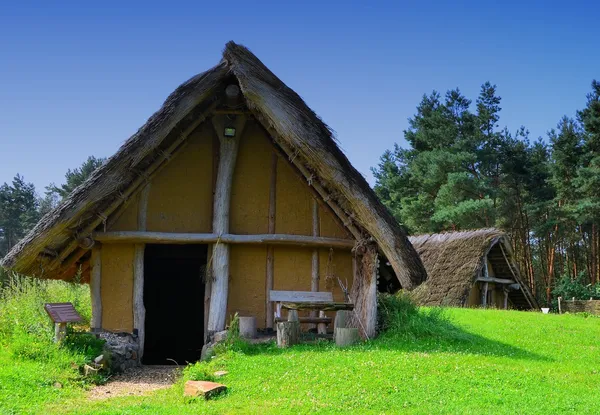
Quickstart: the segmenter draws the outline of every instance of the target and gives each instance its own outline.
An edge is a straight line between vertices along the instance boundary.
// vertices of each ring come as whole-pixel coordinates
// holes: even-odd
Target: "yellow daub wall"
[[[268,232],[268,220],[271,164],[273,149],[268,139],[256,123],[249,122],[240,141],[237,160],[232,185],[230,220],[230,232],[236,234],[259,234]]]
[[[152,180],[148,201],[147,230],[167,232],[211,232],[214,176],[214,164],[217,159],[218,143],[210,123],[204,123],[190,138],[189,144],[168,163]],[[274,150],[266,133],[255,121],[249,121],[242,136],[233,180],[230,219],[230,232],[240,234],[268,233],[269,191],[272,159]],[[231,245],[228,307],[228,318],[234,313],[256,316],[258,327],[265,327],[267,246]],[[133,245],[104,245],[102,278],[103,320],[105,330],[133,329],[132,293],[133,279]],[[313,194],[304,180],[297,175],[285,157],[279,156],[277,164],[276,197],[276,233],[311,235]],[[312,248],[277,246],[274,250],[274,289],[310,291],[311,283]],[[339,276],[344,283],[352,284],[352,257],[349,251],[335,250],[329,264],[329,249],[320,249],[320,291],[333,291],[336,301],[343,301],[344,297],[335,277]],[[319,205],[320,236],[353,239],[325,205]],[[130,203],[110,230],[137,230],[138,195]]]
[[[102,327],[106,330],[118,332],[131,332],[133,329],[133,273],[134,245],[130,244],[106,244],[101,247],[101,268],[102,272],[101,281],[102,313]]]
[[[166,167],[157,174],[152,181],[148,200],[147,231],[178,232],[191,232],[206,233],[211,232],[212,220],[213,174],[213,141],[214,133],[209,123],[205,123],[191,135],[189,144],[176,154]]]

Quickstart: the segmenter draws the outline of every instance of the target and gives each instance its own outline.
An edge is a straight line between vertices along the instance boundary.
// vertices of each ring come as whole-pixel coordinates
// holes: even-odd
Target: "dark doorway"
[[[203,279],[207,256],[207,245],[146,245],[144,265],[144,304],[146,309],[145,326],[145,342],[143,364],[182,364],[199,360],[203,344],[204,322],[204,295],[205,287]]]

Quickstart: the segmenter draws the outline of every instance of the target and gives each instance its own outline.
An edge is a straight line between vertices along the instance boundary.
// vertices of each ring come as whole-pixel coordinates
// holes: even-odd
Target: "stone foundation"
[[[120,372],[132,367],[141,366],[141,361],[139,357],[139,345],[137,336],[129,333],[120,333],[102,332],[98,334],[100,338],[105,340],[104,350],[110,370],[114,372]]]

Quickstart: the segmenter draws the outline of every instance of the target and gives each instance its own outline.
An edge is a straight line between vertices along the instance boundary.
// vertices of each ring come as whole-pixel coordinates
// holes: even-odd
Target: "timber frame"
[[[208,271],[204,298],[207,334],[224,329],[227,300],[230,244],[262,244],[268,247],[265,283],[267,325],[272,327],[272,304],[268,298],[274,282],[273,251],[275,245],[303,246],[312,248],[311,289],[317,291],[320,280],[318,248],[350,249],[354,255],[352,301],[356,304],[355,313],[364,338],[375,335],[377,274],[379,258],[386,258],[403,289],[411,290],[426,279],[425,269],[402,229],[339,148],[331,131],[304,102],[245,47],[229,42],[224,51],[222,60],[213,68],[188,80],[169,96],[163,107],[102,166],[66,200],[43,218],[38,224],[3,260],[2,266],[42,278],[70,279],[79,272],[90,284],[93,309],[92,328],[102,328],[102,302],[100,297],[102,244],[135,243],[133,300],[135,325],[142,345],[144,337],[143,272],[145,243],[204,243],[212,245],[212,265]],[[204,122],[212,123],[218,138],[219,155],[214,189],[212,232],[203,234],[146,231],[145,221],[150,182],[189,142],[188,137]],[[229,207],[231,196],[231,185],[239,140],[248,119],[254,119],[267,132],[273,146],[268,233],[259,235],[237,235],[229,232]],[[312,235],[275,234],[275,184],[278,159],[285,159],[314,194]],[[318,235],[319,205],[328,209],[350,234],[352,239],[329,238]],[[133,200],[138,200],[138,230],[126,232],[108,231]],[[235,137],[225,136],[224,126],[235,128]]]

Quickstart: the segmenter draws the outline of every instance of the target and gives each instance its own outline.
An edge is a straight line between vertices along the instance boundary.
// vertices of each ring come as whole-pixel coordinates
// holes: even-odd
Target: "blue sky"
[[[182,81],[218,63],[224,44],[230,39],[247,46],[280,78],[299,93],[314,110],[336,131],[341,146],[358,170],[372,183],[370,168],[395,141],[403,145],[403,132],[422,95],[435,89],[442,92],[457,87],[474,101],[483,82],[496,83],[502,100],[501,125],[513,130],[524,124],[534,137],[543,136],[564,115],[574,116],[576,110],[583,107],[592,78],[600,79],[600,30],[597,21],[600,2],[512,2],[445,2],[429,1],[407,2],[174,2],[96,2],[90,7],[81,2],[19,2],[0,4],[0,184],[20,173],[40,190],[51,182],[61,183],[66,169],[76,167],[90,155],[109,156],[136,131]]]

